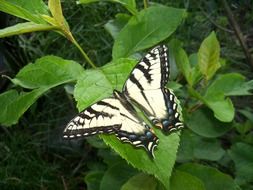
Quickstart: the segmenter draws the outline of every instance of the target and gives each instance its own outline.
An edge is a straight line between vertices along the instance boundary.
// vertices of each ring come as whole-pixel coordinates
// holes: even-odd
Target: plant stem
[[[88,56],[81,47],[75,39],[73,37],[73,41],[72,41],[77,48],[79,49],[82,54],[84,58],[92,68],[96,68],[95,64],[92,62]]]
[[[75,39],[72,34],[69,30],[63,30],[63,32],[64,36],[72,42],[79,50],[83,56],[84,58],[92,68],[96,68],[95,64],[92,62],[88,56],[84,51],[79,44]]]
[[[143,0],[144,8],[144,9],[148,8],[148,0]]]

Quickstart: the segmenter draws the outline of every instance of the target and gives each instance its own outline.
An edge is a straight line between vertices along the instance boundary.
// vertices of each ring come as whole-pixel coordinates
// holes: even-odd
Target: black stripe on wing
[[[105,125],[90,127],[91,122],[93,121],[93,122],[97,121],[101,116],[104,121],[104,119],[111,120],[113,116],[114,117],[118,117],[117,116],[111,113],[106,112],[102,110],[103,111],[98,111],[94,108],[92,107],[100,106],[104,106],[106,110],[106,108],[110,107],[109,108],[118,112],[119,112],[119,108],[108,103],[104,101],[99,101],[78,114],[78,115],[71,120],[66,127],[63,133],[63,137],[66,138],[71,138],[84,137],[103,133],[108,134],[114,133],[119,130],[122,124],[119,122],[115,123],[115,122],[110,125]]]
[[[128,80],[126,80],[125,84],[124,85],[123,90],[127,91],[128,85],[127,87],[127,83],[129,79],[133,84],[135,84],[140,90],[141,91],[146,90],[144,85],[140,83],[140,79],[136,78],[135,74],[138,69],[141,73],[142,73],[148,84],[150,84],[153,89],[157,89],[165,87],[168,81],[169,77],[169,66],[167,52],[167,47],[164,45],[159,45],[161,46],[157,46],[148,52],[137,64],[132,70],[130,75]],[[160,74],[156,73],[155,74],[153,73],[152,75],[152,71],[157,69],[160,71]],[[160,80],[152,84],[151,83],[156,80]],[[161,75],[158,78],[157,75]]]

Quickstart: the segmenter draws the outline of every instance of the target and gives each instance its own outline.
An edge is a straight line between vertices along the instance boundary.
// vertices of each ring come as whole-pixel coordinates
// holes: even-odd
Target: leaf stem
[[[63,35],[77,47],[83,56],[84,58],[92,68],[96,68],[95,64],[92,62],[88,56],[84,51],[79,44],[75,39],[71,32],[70,32],[68,28],[63,28],[59,31],[62,32]]]
[[[88,56],[81,47],[75,39],[74,38],[72,42],[74,43],[74,44],[80,51],[84,58],[92,68],[96,68],[95,64],[92,62]]]
[[[144,9],[148,8],[148,0],[143,0],[144,8]]]

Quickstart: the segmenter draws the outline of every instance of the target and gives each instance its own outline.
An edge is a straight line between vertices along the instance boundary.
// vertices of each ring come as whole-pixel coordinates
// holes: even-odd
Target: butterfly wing
[[[106,98],[92,105],[80,113],[74,118],[69,122],[63,133],[63,138],[69,138],[84,137],[93,135],[98,134],[110,134],[114,133],[117,137],[121,141],[130,143],[136,147],[144,147],[153,157],[153,152],[158,143],[158,139],[155,135],[146,124],[140,121],[134,114],[131,109],[131,104],[128,105],[128,109],[123,105],[119,99],[115,98]]]
[[[157,126],[161,128],[165,131],[171,131],[183,127],[179,110],[178,101],[172,90],[165,88],[169,78],[169,66],[166,46],[162,45],[154,48],[145,55],[135,67],[132,71],[128,79],[125,83],[123,89],[123,93],[132,101],[133,101],[142,107],[152,122]]]

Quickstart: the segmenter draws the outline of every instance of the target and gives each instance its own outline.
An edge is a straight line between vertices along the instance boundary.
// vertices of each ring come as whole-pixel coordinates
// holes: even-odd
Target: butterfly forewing
[[[123,88],[123,93],[132,101],[136,102],[145,112],[153,122],[155,125],[161,127],[165,131],[170,131],[184,126],[180,120],[180,114],[178,111],[178,104],[176,100],[175,96],[172,91],[165,88],[166,83],[168,82],[169,76],[169,66],[167,53],[167,49],[164,45],[162,46],[158,46],[153,49],[149,52],[141,60],[135,67],[132,71]]]
[[[107,98],[96,103],[87,108],[70,121],[64,131],[64,138],[69,138],[82,137],[94,135],[99,133],[108,134],[114,133],[117,137],[119,139],[124,142],[127,142],[134,145],[135,147],[139,147],[143,146],[153,157],[153,151],[156,146],[158,142],[158,138],[154,134],[147,125],[137,118],[132,111],[128,109],[123,105],[119,99],[115,98]],[[132,106],[129,104],[128,108]]]
[[[109,106],[118,102],[113,98],[108,98],[94,104],[78,114],[77,116],[70,121],[64,131],[64,138],[70,138],[86,136],[94,135],[98,133],[111,133],[117,130],[121,127],[121,122],[118,116],[119,114],[119,108],[115,106]]]

